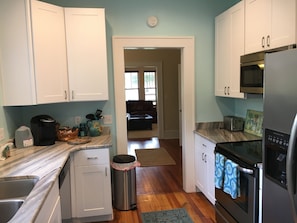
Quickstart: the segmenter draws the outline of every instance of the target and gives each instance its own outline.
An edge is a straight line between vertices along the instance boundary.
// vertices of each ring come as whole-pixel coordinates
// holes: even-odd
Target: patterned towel
[[[223,191],[226,193],[230,194],[233,199],[235,199],[240,196],[240,181],[239,176],[240,178],[240,172],[238,169],[238,165],[227,159],[225,163],[225,169],[224,182]]]
[[[222,155],[218,153],[216,153],[215,158],[215,187],[219,189],[221,189],[223,185],[224,170],[225,166],[225,157]]]

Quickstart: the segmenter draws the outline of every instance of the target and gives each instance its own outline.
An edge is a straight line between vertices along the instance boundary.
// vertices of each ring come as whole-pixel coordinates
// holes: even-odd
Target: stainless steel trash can
[[[119,210],[131,210],[137,208],[136,201],[137,200],[136,195],[136,169],[134,165],[135,160],[135,156],[125,155],[117,155],[113,157],[112,174],[112,179],[113,203],[113,207]]]

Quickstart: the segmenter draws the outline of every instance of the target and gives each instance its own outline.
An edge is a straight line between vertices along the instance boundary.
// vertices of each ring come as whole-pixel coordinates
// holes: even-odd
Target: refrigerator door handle
[[[293,209],[293,213],[295,221],[296,223],[297,215],[297,207],[296,205],[297,201],[295,200],[296,192],[296,153],[297,151],[295,151],[296,146],[297,128],[297,115],[296,113],[294,120],[291,130],[288,148],[287,153],[286,167],[287,179],[287,186],[289,195]]]

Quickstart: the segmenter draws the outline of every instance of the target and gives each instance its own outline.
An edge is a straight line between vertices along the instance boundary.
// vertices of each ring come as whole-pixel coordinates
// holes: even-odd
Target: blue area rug
[[[148,212],[142,213],[142,222],[145,223],[194,223],[190,217],[189,216],[187,212],[184,208],[182,208],[178,209],[166,210],[162,211]]]

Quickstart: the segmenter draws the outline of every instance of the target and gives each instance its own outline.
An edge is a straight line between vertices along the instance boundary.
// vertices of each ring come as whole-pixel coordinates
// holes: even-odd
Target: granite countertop
[[[194,132],[199,135],[214,143],[228,142],[245,141],[254,140],[258,140],[262,139],[261,137],[247,133],[241,131],[237,132],[231,132],[225,129],[222,129],[216,128],[214,129],[196,129]]]
[[[110,135],[101,135],[103,136],[93,137],[90,143],[78,145],[71,145],[67,143],[57,141],[54,145],[48,146],[36,146],[19,149],[11,149],[11,156],[4,161],[0,161],[0,178],[6,177],[37,176],[39,179],[35,186],[22,205],[16,214],[11,220],[10,222],[34,222],[47,196],[58,177],[60,172],[71,152],[84,149],[102,148],[111,147],[112,140]]]

